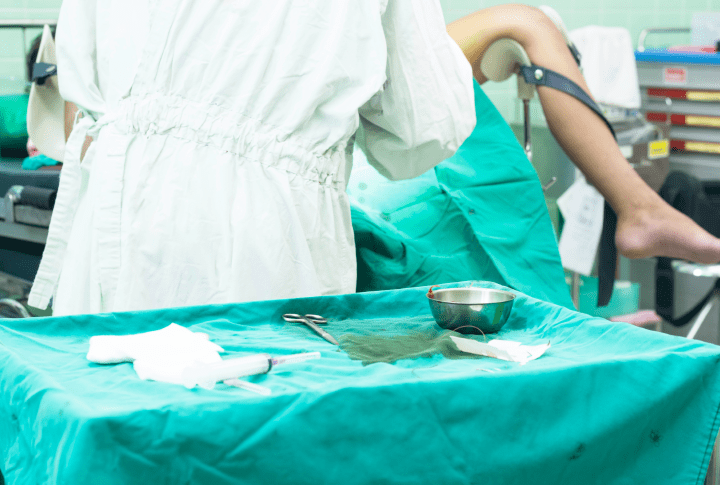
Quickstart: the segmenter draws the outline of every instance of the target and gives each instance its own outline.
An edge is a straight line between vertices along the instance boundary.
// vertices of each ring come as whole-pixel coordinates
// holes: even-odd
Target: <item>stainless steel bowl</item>
[[[467,288],[452,288],[433,290],[427,294],[432,313],[438,325],[443,328],[465,334],[495,333],[501,329],[507,321],[516,295],[506,291],[483,288],[465,287]]]

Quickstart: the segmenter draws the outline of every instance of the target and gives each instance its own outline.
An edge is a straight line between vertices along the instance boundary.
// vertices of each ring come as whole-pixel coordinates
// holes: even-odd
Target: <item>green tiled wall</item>
[[[672,2],[660,0],[579,0],[525,0],[530,5],[548,4],[557,10],[570,30],[589,24],[627,27],[636,40],[643,28],[662,26],[666,27],[689,26],[692,14],[701,11],[720,10],[720,0],[676,0]],[[0,93],[22,91],[24,79],[23,37],[20,31],[0,30]],[[0,19],[56,19],[61,0],[0,0]],[[447,23],[482,8],[509,2],[488,0],[440,0]],[[483,86],[508,121],[515,121],[514,85],[508,82],[494,85]],[[690,37],[681,35],[670,38],[650,37],[648,44],[685,43]],[[27,45],[40,32],[37,28],[26,32],[25,39]],[[543,116],[538,112],[534,119],[539,119]]]

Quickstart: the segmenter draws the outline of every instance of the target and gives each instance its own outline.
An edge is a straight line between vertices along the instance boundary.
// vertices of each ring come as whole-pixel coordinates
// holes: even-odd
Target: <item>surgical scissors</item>
[[[288,322],[296,322],[303,323],[309,327],[326,340],[331,343],[340,346],[337,340],[324,330],[317,325],[320,324],[326,324],[328,320],[322,316],[310,314],[303,315],[295,314],[284,314],[283,319]]]

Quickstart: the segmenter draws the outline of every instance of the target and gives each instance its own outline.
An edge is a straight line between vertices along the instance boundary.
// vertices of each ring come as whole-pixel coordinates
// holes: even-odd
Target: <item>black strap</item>
[[[570,79],[554,71],[535,65],[521,67],[521,73],[525,81],[529,84],[546,86],[558,90],[574,97],[583,103],[598,115],[607,126],[615,139],[616,137],[614,130],[598,106],[584,90]]]
[[[54,75],[57,75],[57,65],[41,62],[36,62],[33,66],[32,78],[32,82],[42,85],[45,83],[46,79]]]
[[[579,51],[574,44],[575,43],[569,43],[568,46],[569,49],[578,66],[582,65],[581,64],[581,55]]]
[[[597,307],[603,307],[608,305],[613,293],[617,263],[617,248],[615,242],[615,237],[617,225],[617,217],[615,213],[607,202],[605,202],[603,225],[600,242],[598,261],[598,296]]]

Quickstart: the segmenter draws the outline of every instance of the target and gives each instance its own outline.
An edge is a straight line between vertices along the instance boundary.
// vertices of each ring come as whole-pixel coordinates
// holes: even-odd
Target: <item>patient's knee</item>
[[[519,4],[512,4],[508,5],[503,5],[504,9],[501,15],[507,16],[507,20],[511,23],[512,37],[525,46],[535,43],[547,41],[549,36],[551,38],[561,34],[551,19],[540,9],[532,6]]]

